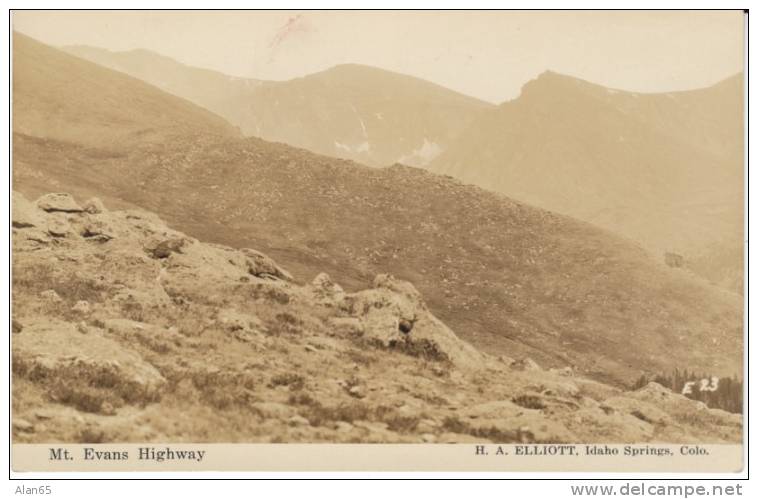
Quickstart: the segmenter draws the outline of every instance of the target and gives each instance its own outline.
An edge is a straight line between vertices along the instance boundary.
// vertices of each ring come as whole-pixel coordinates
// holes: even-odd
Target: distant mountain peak
[[[585,91],[612,90],[607,88],[580,78],[564,74],[551,70],[545,70],[535,78],[525,83],[522,88],[520,96],[525,96],[529,94],[541,94],[553,92],[560,92],[581,90]]]
[[[348,62],[350,63],[344,63],[338,64],[326,70],[327,71],[346,71],[350,70],[363,71],[388,71],[381,68],[374,66],[358,63]]]
[[[686,257],[688,268],[734,291],[742,290],[741,273],[741,252],[744,96],[739,74],[706,88],[652,93],[616,89],[547,70],[525,84],[520,95],[475,122],[429,165],[430,170],[447,174],[534,205],[585,220],[640,242],[658,258],[671,250]]]
[[[422,78],[379,67],[357,63],[342,63],[326,69],[322,71],[306,75],[302,78],[323,77],[323,76],[346,77],[354,77],[358,76],[366,78],[391,78],[395,80],[400,80],[422,82],[437,86],[437,84]]]
[[[65,52],[87,59],[98,58],[129,57],[144,60],[160,61],[174,65],[178,65],[182,63],[171,57],[145,48],[137,48],[125,50],[113,50],[105,48],[87,45],[66,45],[59,48]]]

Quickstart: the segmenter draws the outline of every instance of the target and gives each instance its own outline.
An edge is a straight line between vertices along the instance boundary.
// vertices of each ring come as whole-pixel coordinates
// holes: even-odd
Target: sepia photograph
[[[746,12],[742,10],[499,11],[409,10],[98,10],[12,10],[10,16],[11,128],[11,464],[14,471],[339,470],[479,471],[744,471],[746,256]]]

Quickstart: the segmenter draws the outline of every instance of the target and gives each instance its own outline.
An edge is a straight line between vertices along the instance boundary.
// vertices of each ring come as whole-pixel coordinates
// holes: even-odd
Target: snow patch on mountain
[[[437,143],[426,138],[425,137],[423,143],[416,149],[398,159],[398,162],[414,166],[422,166],[427,164],[443,152],[443,148]]]
[[[334,141],[334,145],[336,149],[341,150],[352,153],[366,153],[370,151],[371,147],[368,141],[364,141],[357,145],[353,146]]]

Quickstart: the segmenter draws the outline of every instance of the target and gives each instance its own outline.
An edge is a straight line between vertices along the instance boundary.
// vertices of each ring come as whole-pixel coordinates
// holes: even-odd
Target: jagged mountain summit
[[[548,71],[524,86],[520,96],[483,115],[428,167],[432,171],[453,176],[543,208],[577,217],[641,242],[661,262],[667,252],[682,256],[683,266],[713,282],[735,291],[742,291],[743,201],[743,95],[742,74],[701,90],[655,94],[642,94],[611,89]]]
[[[43,128],[13,134],[14,188],[31,197],[63,189],[81,198],[100,196],[109,206],[150,209],[191,237],[236,248],[256,248],[273,257],[298,277],[327,272],[349,292],[367,288],[377,274],[390,273],[413,284],[425,298],[431,312],[481,352],[531,358],[547,368],[571,366],[577,373],[623,386],[633,383],[643,371],[655,374],[678,368],[729,376],[739,372],[742,356],[742,301],[736,296],[650,258],[647,252],[634,243],[582,222],[542,210],[455,180],[410,167],[373,168],[258,139],[194,132],[172,135],[169,140],[97,146],[68,138],[50,139]],[[37,82],[32,87],[52,98],[57,92]],[[114,114],[120,109],[103,101],[98,104]],[[100,130],[120,137],[120,127]],[[26,108],[16,105],[13,111],[23,118]],[[56,58],[60,51],[46,47]],[[124,75],[124,84],[135,80]],[[22,78],[13,85],[26,85]]]
[[[281,82],[238,78],[211,71],[184,65],[167,57],[145,50],[117,52],[86,46],[69,46],[64,51],[141,79],[166,91],[187,99],[216,113],[240,128],[244,134],[289,144],[331,156],[351,159],[375,166],[386,166],[398,162],[413,165],[424,165],[441,153],[453,139],[484,111],[494,106],[417,78],[358,64],[344,64],[312,75]]]
[[[489,442],[704,442],[715,443],[740,442],[742,416],[712,409],[653,383],[631,393],[574,375],[570,369],[544,370],[531,360],[494,357],[476,350],[437,319],[412,285],[385,274],[376,276],[369,289],[348,293],[322,272],[307,285],[297,285],[290,273],[260,251],[204,243],[168,227],[155,215],[141,210],[109,211],[98,198],[82,204],[66,193],[44,194],[33,203],[14,191],[12,216],[13,236],[13,438],[15,442]]]

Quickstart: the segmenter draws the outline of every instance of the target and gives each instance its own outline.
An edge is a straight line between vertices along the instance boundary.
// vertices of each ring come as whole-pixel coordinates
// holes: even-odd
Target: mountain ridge
[[[122,74],[54,49],[20,33],[13,32],[14,59],[13,64],[14,79],[13,92],[14,131],[52,138],[91,144],[160,140],[166,137],[162,134],[197,132],[234,136],[239,135],[234,127],[218,116],[180,97],[172,95],[168,97],[160,90],[138,79]],[[129,102],[129,109],[115,110],[114,104]],[[49,92],[40,91],[44,86]],[[15,84],[24,80],[24,85]]]
[[[687,268],[715,283],[741,293],[741,258],[729,264],[719,253],[734,255],[742,252],[742,95],[739,74],[704,89],[658,94],[643,94],[610,89],[565,75],[547,73],[525,85],[521,95],[481,117],[445,151],[428,165],[428,169],[480,185],[532,204],[585,220],[641,242],[651,253],[662,259],[667,251],[684,255]],[[721,266],[711,263],[722,259]]]
[[[230,77],[214,71],[194,68],[152,52],[113,52],[97,48],[66,47],[69,52],[142,79],[167,91],[186,98],[222,116],[241,129],[244,134],[305,148],[323,154],[350,159],[374,166],[385,166],[400,161],[413,164],[424,164],[445,148],[447,143],[477,115],[493,105],[423,79],[375,67],[358,64],[342,64],[313,74],[282,81],[267,81]]]

